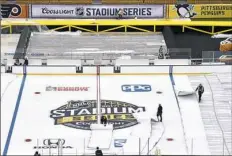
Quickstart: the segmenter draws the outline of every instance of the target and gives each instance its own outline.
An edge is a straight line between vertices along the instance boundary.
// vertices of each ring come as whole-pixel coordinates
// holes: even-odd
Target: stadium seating
[[[18,4],[92,4],[92,0],[15,0],[15,3]],[[8,2],[9,4],[9,0],[1,0],[1,2],[5,3]]]
[[[177,2],[177,0],[102,0],[102,4],[172,4]]]
[[[102,4],[143,4],[143,1],[145,0],[102,0]]]
[[[101,4],[175,4],[179,2],[186,2],[190,4],[232,4],[232,0],[99,0],[103,3]],[[2,4],[7,3],[26,4],[93,4],[91,3],[95,0],[0,0]]]
[[[188,0],[186,1],[190,4],[232,4],[232,0]]]
[[[178,0],[144,0],[144,3],[147,4],[173,4],[177,3]]]

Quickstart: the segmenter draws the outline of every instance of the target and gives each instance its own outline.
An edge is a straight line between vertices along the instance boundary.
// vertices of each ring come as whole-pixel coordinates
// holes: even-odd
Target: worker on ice
[[[24,61],[24,65],[27,66],[28,66],[28,58],[29,57],[25,56]]]
[[[107,117],[106,116],[102,116],[101,119],[101,124],[104,124],[106,127],[107,121]]]
[[[204,86],[203,88],[202,84],[198,84],[200,85],[197,87],[195,91],[198,91],[199,103],[201,100],[202,95],[204,92]]]
[[[95,153],[96,156],[103,156],[103,154],[101,150],[100,151],[99,147],[97,147]]]
[[[34,155],[35,156],[41,156],[37,150]]]
[[[162,116],[163,110],[162,112],[163,108],[160,103],[157,111],[157,117],[158,121],[162,122]],[[159,117],[160,117],[160,118],[159,119]]]

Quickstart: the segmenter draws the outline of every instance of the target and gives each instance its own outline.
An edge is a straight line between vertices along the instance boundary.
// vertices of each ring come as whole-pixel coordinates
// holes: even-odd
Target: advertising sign
[[[197,5],[199,4],[194,5],[188,4],[178,4],[174,5],[169,5],[168,12],[168,17],[171,18],[232,18],[232,4],[203,4]]]
[[[70,87],[72,86],[47,86],[45,90],[48,91],[89,91],[89,88],[91,87],[81,87],[77,86],[73,87],[74,86]]]
[[[58,149],[59,147],[63,148],[67,148],[72,149],[73,147],[69,145],[66,144],[66,140],[64,139],[45,139],[41,142],[43,143],[42,145],[38,145],[33,147],[35,149]]]
[[[90,125],[94,123],[97,123],[97,110],[96,105],[97,107],[97,101],[95,100],[87,100],[83,101],[77,100],[79,101],[68,101],[68,103],[58,108],[51,111],[50,117],[54,119],[55,121],[55,125],[62,125],[73,128],[85,130],[90,130]],[[140,107],[126,102],[111,100],[101,100],[101,108],[102,114],[108,118],[108,124],[113,124],[113,128],[116,129],[120,129],[130,127],[135,125],[139,123],[137,121],[131,113],[145,112],[145,107]]]
[[[125,85],[122,85],[121,88],[123,92],[150,92],[152,90],[150,85],[142,84],[129,84]]]
[[[2,18],[28,18],[28,6],[26,5],[10,4],[1,4],[1,10]]]
[[[165,13],[164,12],[164,5],[31,5],[31,17],[34,18],[95,18],[93,19],[100,18],[117,18],[117,14],[121,8],[124,10],[124,18],[136,18],[134,17],[141,18],[163,18]]]

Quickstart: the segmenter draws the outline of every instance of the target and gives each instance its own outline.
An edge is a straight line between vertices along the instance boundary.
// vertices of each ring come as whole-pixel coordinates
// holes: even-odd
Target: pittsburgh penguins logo
[[[78,16],[83,16],[84,14],[84,8],[82,7],[77,8],[75,10],[75,14]]]
[[[14,4],[3,4],[1,5],[1,9],[2,17],[5,18],[16,17],[20,15],[22,13],[22,9],[20,5]]]
[[[193,5],[185,4],[176,4],[174,9],[178,10],[177,11],[178,16],[181,18],[191,18],[195,16],[196,15],[198,15],[194,12],[193,11],[194,6]]]

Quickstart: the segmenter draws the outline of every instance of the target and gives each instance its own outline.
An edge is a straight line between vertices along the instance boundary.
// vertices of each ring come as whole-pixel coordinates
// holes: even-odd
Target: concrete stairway
[[[205,76],[190,76],[189,78],[193,87],[196,88],[201,82],[205,89],[205,93],[203,94],[202,101],[199,105],[201,113],[202,118],[204,125],[209,146],[211,154],[214,155],[227,155],[231,154],[231,136],[232,138],[231,131],[231,108],[228,101],[230,97],[227,92],[223,87],[220,82],[217,76],[218,75],[209,75]]]

